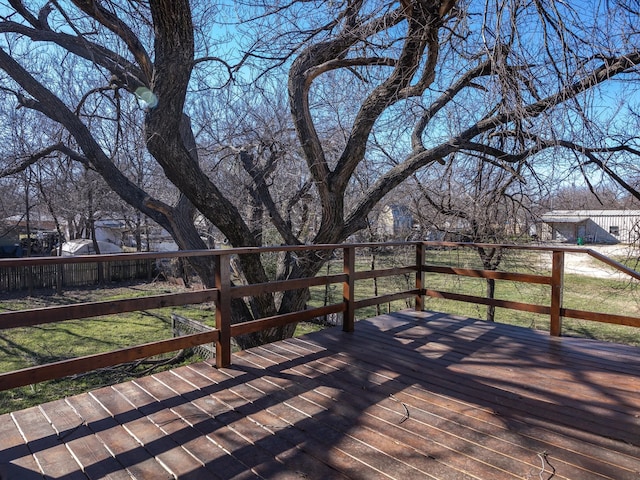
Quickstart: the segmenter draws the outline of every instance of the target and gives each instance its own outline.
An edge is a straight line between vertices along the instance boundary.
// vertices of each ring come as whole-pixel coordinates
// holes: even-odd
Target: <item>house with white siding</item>
[[[610,244],[623,243],[628,244],[637,242],[640,238],[640,210],[554,210],[542,215],[541,219],[543,223],[539,238],[544,241],[554,241],[570,243],[595,243]]]
[[[385,205],[380,212],[378,216],[377,227],[377,232],[380,237],[386,240],[396,240],[405,238],[412,232],[413,224],[413,217],[408,207],[404,205]]]

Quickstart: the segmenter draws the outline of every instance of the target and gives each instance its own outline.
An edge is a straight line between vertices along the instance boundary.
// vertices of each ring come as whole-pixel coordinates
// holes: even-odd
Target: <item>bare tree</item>
[[[443,175],[437,178],[415,175],[413,180],[415,207],[413,212],[422,229],[422,235],[434,234],[439,239],[480,243],[511,243],[516,241],[525,242],[529,241],[533,215],[531,211],[532,199],[538,196],[538,189],[527,186],[521,171],[503,168],[484,162],[482,158],[470,157],[453,162],[448,162]],[[498,270],[504,258],[505,250],[499,247],[490,248],[478,246],[477,251],[484,270]],[[495,280],[488,278],[486,282],[486,298],[495,298]],[[490,321],[495,320],[495,307],[488,305],[486,318]]]
[[[359,0],[234,4],[232,9],[188,0],[133,2],[78,0],[47,2],[38,7],[11,0],[1,6],[0,93],[20,107],[54,120],[69,134],[65,141],[46,146],[95,169],[122,199],[169,231],[181,249],[205,248],[193,220],[198,211],[234,246],[257,246],[266,237],[255,229],[258,218],[267,218],[282,243],[338,243],[366,227],[367,216],[385,196],[418,171],[456,161],[462,154],[482,156],[483,162],[508,170],[525,165],[534,172],[536,159],[548,150],[571,152],[576,163],[588,163],[606,171],[605,154],[635,154],[632,144],[619,141],[607,146],[591,127],[600,121],[592,106],[609,85],[616,90],[633,87],[615,81],[635,79],[639,60],[633,10],[620,1],[576,10],[565,2],[544,0],[528,3],[512,0],[489,3],[453,0],[384,2]],[[285,83],[288,95],[288,119],[296,135],[295,147],[227,142],[204,162],[197,144],[205,125],[220,114],[215,109],[198,116],[201,97],[283,91]],[[127,128],[144,128],[145,149],[180,193],[175,201],[162,200],[143,188],[116,160],[118,133],[122,127],[121,106],[136,101],[143,109]],[[291,291],[278,300],[266,295],[249,304],[234,303],[235,321],[303,308],[307,293]],[[240,209],[221,180],[234,170],[220,163],[235,147],[234,166],[250,198],[250,208]],[[321,255],[300,256],[282,273],[294,277],[316,274],[326,259]],[[239,260],[244,278],[251,283],[267,281],[267,272],[257,256],[245,255]],[[300,163],[306,166],[299,184],[283,198],[282,182],[274,172]],[[288,212],[312,207],[319,219],[312,231],[290,221]],[[218,21],[228,24],[233,15],[238,15],[233,40],[214,33]],[[366,189],[353,188],[365,163],[373,167]],[[194,265],[205,282],[211,283],[211,264],[202,260]],[[292,333],[290,328],[258,336],[255,341]],[[375,145],[386,145],[394,161],[390,163]],[[63,89],[65,74],[74,78],[72,91]]]

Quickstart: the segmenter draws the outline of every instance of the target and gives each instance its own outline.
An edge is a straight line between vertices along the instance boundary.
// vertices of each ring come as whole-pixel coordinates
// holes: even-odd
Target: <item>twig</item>
[[[162,366],[168,365],[180,362],[185,358],[186,354],[185,350],[179,350],[173,357],[165,359],[159,359],[155,360],[147,358],[132,362],[125,363],[112,367],[106,367],[74,375],[70,377],[75,380],[101,372],[107,372],[111,373],[115,372],[132,376],[139,377],[148,375],[158,368]],[[137,372],[135,370],[141,366],[149,366],[145,369]]]
[[[393,394],[390,394],[390,398],[399,403],[403,406],[405,411],[405,415],[403,417],[399,422],[399,424],[401,424],[409,418],[410,418],[410,413],[407,405],[399,400],[395,398]]]
[[[58,439],[58,440],[62,441],[62,440],[72,434],[81,427],[86,425],[86,421],[82,420],[79,424],[74,427],[71,428],[65,432],[57,435]]]
[[[537,454],[537,455],[541,462],[541,467],[539,473],[538,471],[538,476],[540,480],[550,480],[555,477],[556,471],[555,467],[549,462],[548,455],[547,451],[543,451]],[[546,479],[542,476],[546,473],[546,468],[547,464],[551,469],[551,471],[549,475]],[[532,472],[526,477],[531,479]]]

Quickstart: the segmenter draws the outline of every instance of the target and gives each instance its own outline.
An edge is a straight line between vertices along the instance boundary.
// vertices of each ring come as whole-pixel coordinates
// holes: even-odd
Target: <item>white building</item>
[[[380,237],[387,240],[404,238],[412,232],[413,222],[413,218],[408,207],[404,205],[385,205],[379,213],[377,223],[377,232]]]
[[[103,220],[96,220],[94,224],[96,240],[109,243],[116,245],[122,245],[123,233],[128,230],[124,221],[111,219],[105,219]]]
[[[544,214],[541,218],[542,222],[541,241],[555,241],[571,243],[601,243],[608,244],[623,243],[628,244],[637,242],[640,238],[640,210],[555,210]]]

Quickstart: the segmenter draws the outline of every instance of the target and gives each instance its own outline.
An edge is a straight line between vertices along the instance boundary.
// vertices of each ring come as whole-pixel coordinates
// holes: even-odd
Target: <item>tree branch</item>
[[[116,34],[126,45],[138,64],[143,75],[142,79],[146,85],[149,85],[153,74],[153,65],[148,53],[138,38],[128,26],[115,15],[107,10],[99,3],[93,0],[72,0],[72,3],[88,15]]]
[[[85,156],[113,190],[118,192],[125,201],[140,210],[169,231],[173,230],[164,215],[159,215],[157,211],[147,208],[144,202],[148,195],[126,177],[119,170],[104,153],[87,128],[77,116],[72,113],[62,101],[33,77],[19,64],[0,47],[0,67],[16,82],[36,100],[38,110],[48,117],[64,126],[74,138],[82,150]],[[69,150],[64,153],[71,153]]]
[[[37,152],[25,158],[17,165],[13,167],[4,169],[5,170],[0,171],[0,178],[6,177],[18,173],[25,171],[25,170],[36,163],[41,159],[46,157],[57,151],[60,151],[63,146],[60,144],[55,144]]]
[[[286,244],[293,245],[300,244],[300,242],[295,236],[285,221],[280,214],[271,195],[268,187],[265,181],[266,177],[266,173],[255,165],[254,157],[245,150],[240,150],[238,153],[242,166],[252,179],[257,195],[257,199],[266,207],[272,222],[284,240]]]
[[[86,39],[63,33],[59,33],[48,30],[35,29],[13,22],[0,22],[0,33],[14,33],[29,37],[32,41],[54,43],[73,54],[92,62],[104,68],[113,74],[118,83],[132,93],[140,86],[148,86],[148,81],[142,71],[134,64],[110,50],[104,47],[91,42]]]

